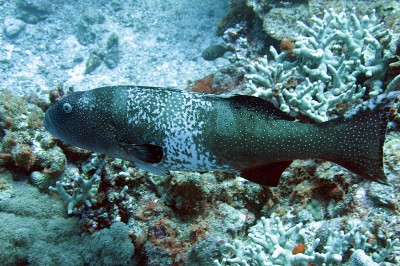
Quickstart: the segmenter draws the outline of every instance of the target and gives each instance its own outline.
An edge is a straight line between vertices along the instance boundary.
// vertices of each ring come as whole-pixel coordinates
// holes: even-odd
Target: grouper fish
[[[58,139],[75,146],[127,160],[145,170],[160,175],[166,175],[169,170],[186,171],[221,171],[233,173],[251,181],[267,186],[277,186],[282,173],[294,159],[318,158],[334,162],[361,176],[384,183],[386,179],[383,169],[383,147],[388,119],[388,110],[390,105],[400,92],[393,92],[365,102],[343,116],[323,123],[316,124],[300,123],[268,102],[256,97],[241,95],[214,95],[162,88],[134,86],[110,86],[71,94],[50,107],[45,114],[44,125],[48,131]]]

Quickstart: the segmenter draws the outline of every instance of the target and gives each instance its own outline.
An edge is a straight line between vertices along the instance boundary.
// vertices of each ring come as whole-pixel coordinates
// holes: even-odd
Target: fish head
[[[102,152],[110,145],[108,138],[108,134],[112,134],[113,130],[112,128],[108,129],[106,127],[111,124],[104,121],[104,117],[110,117],[106,115],[100,114],[98,112],[104,112],[104,110],[99,110],[98,104],[90,91],[85,92],[76,92],[62,99],[50,107],[46,112],[44,120],[44,126],[51,134],[60,140],[69,144],[90,150]]]

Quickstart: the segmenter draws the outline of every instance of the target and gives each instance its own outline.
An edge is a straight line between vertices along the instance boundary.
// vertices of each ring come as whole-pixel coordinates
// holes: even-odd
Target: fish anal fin
[[[118,142],[118,146],[119,146],[128,154],[141,161],[145,163],[159,163],[162,159],[163,154],[163,150],[160,146],[152,144],[130,144],[122,142]]]
[[[245,169],[241,170],[241,177],[260,185],[267,186],[275,187],[278,185],[281,175],[292,162],[293,161],[286,161],[282,162],[271,163],[259,166]]]

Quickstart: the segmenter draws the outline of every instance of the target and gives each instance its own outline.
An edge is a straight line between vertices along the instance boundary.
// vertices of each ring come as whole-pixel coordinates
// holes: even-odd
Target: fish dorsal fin
[[[268,164],[259,166],[245,169],[241,170],[241,177],[260,185],[267,186],[276,187],[278,184],[281,176],[283,172],[293,161],[285,161],[283,162],[270,163]]]
[[[137,88],[140,89],[150,89],[161,90],[165,90],[181,92],[184,90],[182,90],[172,86],[161,86],[163,87],[155,86],[132,86]]]
[[[171,86],[150,86],[132,85],[120,85],[116,87],[120,89],[126,89],[126,90],[130,89],[145,90],[163,90],[179,92],[184,92],[184,91],[175,87]],[[106,87],[102,87],[106,89],[115,88],[115,86],[110,86]]]
[[[279,119],[291,121],[295,121],[295,118],[284,112],[278,108],[271,102],[262,99],[258,97],[253,96],[236,94],[230,95],[213,95],[209,97],[217,97],[221,99],[225,99],[229,101],[233,104],[237,104],[239,106],[244,106],[253,109],[262,113],[271,115]]]
[[[125,152],[141,161],[145,163],[158,163],[162,160],[163,152],[162,147],[158,146],[159,145],[147,144],[131,144],[122,142],[118,142],[118,146],[119,146],[124,149]]]

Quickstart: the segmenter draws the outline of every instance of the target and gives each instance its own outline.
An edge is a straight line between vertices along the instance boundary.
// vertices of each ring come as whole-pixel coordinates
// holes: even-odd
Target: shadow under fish
[[[383,148],[388,120],[389,107],[400,92],[391,92],[367,101],[340,117],[323,123],[315,124],[300,123],[268,102],[256,97],[241,95],[215,95],[152,87],[128,86],[110,86],[82,92],[76,92],[62,99],[48,109],[45,116],[44,125],[51,134],[65,142],[79,147],[130,161],[142,169],[161,175],[167,174],[169,170],[186,171],[223,171],[233,173],[256,183],[267,186],[276,186],[282,173],[294,159],[318,158],[334,162],[363,177],[385,183],[386,179],[383,169]]]

